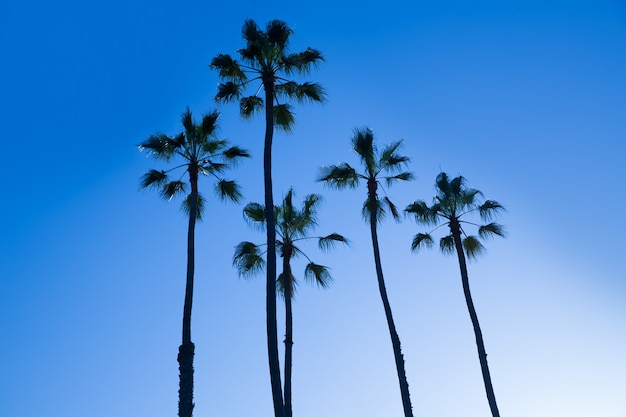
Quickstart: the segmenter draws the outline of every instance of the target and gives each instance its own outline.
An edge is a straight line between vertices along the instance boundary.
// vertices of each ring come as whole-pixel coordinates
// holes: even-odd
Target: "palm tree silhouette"
[[[184,301],[182,336],[182,343],[179,348],[178,358],[180,374],[178,416],[183,417],[191,417],[193,412],[193,361],[195,347],[191,340],[191,321],[194,279],[195,243],[195,230],[196,220],[201,220],[205,202],[198,190],[199,175],[212,176],[216,181],[216,189],[219,197],[223,200],[227,199],[237,202],[242,198],[237,183],[221,177],[221,173],[240,158],[249,156],[247,152],[215,137],[219,115],[217,111],[210,112],[203,117],[200,124],[194,123],[191,112],[188,108],[182,115],[183,132],[173,137],[162,134],[151,135],[139,145],[139,150],[147,150],[152,157],[168,162],[175,158],[182,160],[180,164],[168,170],[151,170],[142,177],[140,188],[157,188],[163,198],[170,200],[178,195],[187,193],[187,184],[183,177],[188,173],[188,183],[191,189],[183,203],[183,208],[189,219],[188,228],[186,285]],[[170,174],[176,171],[183,171],[174,179],[170,179]]]
[[[313,262],[306,253],[296,246],[296,242],[314,239],[318,240],[318,245],[321,250],[331,249],[338,242],[349,244],[348,240],[341,235],[334,233],[324,236],[310,236],[310,232],[317,226],[317,208],[321,200],[321,196],[314,194],[306,196],[303,203],[303,208],[299,210],[293,206],[293,189],[290,189],[280,206],[276,206],[274,210],[275,221],[277,228],[277,239],[276,243],[283,259],[283,269],[277,280],[279,292],[283,297],[285,304],[285,347],[284,390],[285,412],[287,417],[292,417],[292,365],[293,323],[292,300],[297,282],[292,272],[291,260],[301,255],[305,257],[308,262],[304,271],[304,279],[314,283],[325,289],[332,281],[329,268]],[[241,242],[236,248],[233,262],[241,275],[248,276],[261,270],[265,264],[262,257],[264,253],[260,247],[251,242]],[[257,203],[250,203],[244,209],[244,215],[249,222],[261,227],[265,227],[265,208]]]
[[[408,206],[404,211],[414,215],[416,221],[420,224],[442,227],[447,225],[450,233],[440,239],[440,248],[444,254],[457,253],[465,299],[473,327],[483,379],[490,408],[493,417],[500,417],[492,385],[483,338],[470,290],[465,254],[470,258],[474,258],[484,251],[484,247],[479,240],[495,236],[504,237],[505,233],[502,226],[494,222],[481,225],[462,220],[464,216],[477,212],[482,220],[490,221],[505,208],[497,202],[492,200],[487,200],[479,205],[476,198],[482,196],[482,192],[467,187],[465,177],[459,176],[450,180],[446,173],[441,172],[436,179],[436,194],[434,198],[433,205],[429,207],[424,201],[418,200]],[[430,247],[435,243],[429,233],[419,233],[414,237],[411,250],[416,251],[423,246]],[[478,236],[466,235],[463,224],[478,227]]]
[[[276,312],[276,229],[272,212],[274,207],[272,185],[272,145],[275,126],[286,131],[290,131],[295,121],[290,105],[285,100],[320,102],[324,100],[324,92],[319,84],[306,82],[299,83],[288,78],[296,73],[304,75],[323,60],[321,53],[308,47],[305,51],[292,53],[288,52],[289,39],[293,32],[286,23],[279,20],[271,20],[263,32],[253,20],[246,20],[242,30],[242,35],[247,45],[238,51],[241,63],[226,54],[220,54],[213,58],[210,67],[219,71],[219,77],[226,81],[219,85],[216,101],[221,102],[239,101],[241,117],[250,118],[265,108],[264,168],[265,212],[267,240],[266,297],[268,358],[275,417],[284,417],[284,404],[281,391],[280,370],[278,351]],[[251,83],[256,81],[260,82],[253,95],[244,97],[243,90]],[[264,99],[259,95],[264,90]]]
[[[359,184],[359,179],[367,183],[367,198],[364,203],[362,213],[365,219],[369,221],[379,290],[383,304],[392,343],[405,417],[413,416],[407,379],[400,341],[395,326],[384,280],[380,256],[377,232],[377,225],[383,218],[387,209],[395,219],[399,218],[397,209],[387,196],[379,199],[378,192],[381,179],[386,181],[387,187],[397,181],[408,181],[414,177],[410,172],[402,171],[403,167],[409,162],[409,158],[397,153],[402,141],[397,141],[387,146],[379,153],[374,143],[374,137],[371,129],[361,129],[355,131],[352,141],[353,150],[358,154],[365,169],[363,173],[359,173],[347,163],[326,166],[321,169],[318,179],[335,188],[342,189],[347,187],[354,188]]]

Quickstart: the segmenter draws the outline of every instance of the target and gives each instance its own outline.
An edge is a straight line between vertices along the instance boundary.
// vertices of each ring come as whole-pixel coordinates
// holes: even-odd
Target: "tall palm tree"
[[[447,225],[450,233],[440,239],[440,248],[444,254],[457,253],[466,303],[472,323],[487,397],[491,411],[493,417],[500,417],[492,384],[482,334],[470,291],[465,255],[473,259],[485,250],[480,240],[491,237],[498,236],[504,237],[505,233],[502,226],[490,221],[505,208],[497,202],[492,200],[486,200],[482,204],[478,204],[478,197],[482,196],[482,192],[467,187],[465,177],[459,176],[449,181],[448,174],[441,172],[436,179],[436,195],[430,208],[423,200],[418,200],[408,206],[405,211],[415,216],[415,220],[420,224],[436,226],[441,227]],[[411,250],[415,251],[422,247],[431,247],[434,242],[430,233],[419,233],[414,237]],[[489,223],[480,225],[461,219],[465,216],[477,212],[482,220]],[[478,236],[466,234],[463,225],[478,226]]]
[[[267,229],[266,308],[268,358],[275,417],[284,417],[284,405],[281,392],[280,369],[278,353],[276,314],[276,234],[273,211],[274,206],[272,187],[272,147],[274,127],[290,132],[295,120],[288,100],[319,102],[324,101],[324,92],[320,84],[307,82],[299,83],[290,79],[293,74],[306,74],[323,60],[321,53],[308,47],[305,51],[292,53],[288,51],[289,39],[293,32],[286,23],[279,20],[273,20],[268,23],[265,30],[261,30],[253,20],[246,20],[241,33],[247,45],[239,50],[240,62],[234,59],[229,54],[219,54],[213,59],[209,67],[219,71],[220,78],[225,81],[219,85],[216,101],[221,102],[239,101],[241,116],[248,119],[265,108],[264,164],[265,216]],[[243,92],[248,85],[257,83],[253,95],[244,97]]]
[[[329,269],[325,266],[313,262],[300,248],[296,246],[296,242],[313,239],[317,239],[319,248],[325,250],[332,248],[338,241],[348,245],[348,240],[341,235],[334,233],[324,236],[309,236],[310,232],[317,226],[317,208],[321,200],[321,196],[314,194],[306,196],[303,203],[303,208],[299,210],[293,206],[293,190],[290,189],[280,206],[276,206],[274,210],[275,222],[277,226],[277,242],[283,261],[283,269],[277,280],[279,292],[283,297],[285,304],[285,342],[284,392],[285,412],[286,417],[292,417],[292,363],[293,325],[292,300],[297,282],[292,272],[291,260],[300,255],[304,256],[308,262],[304,271],[305,280],[311,281],[324,288],[328,286],[332,280]],[[242,242],[236,247],[233,263],[238,269],[241,275],[247,276],[257,272],[263,268],[265,264],[263,257],[264,253],[261,247],[251,242]],[[261,227],[265,227],[265,207],[257,203],[250,203],[244,209],[244,215],[248,221]]]
[[[335,165],[326,166],[322,168],[318,180],[340,190],[347,187],[355,188],[361,179],[367,184],[367,198],[364,203],[362,213],[365,219],[369,221],[373,248],[375,265],[380,293],[383,304],[392,343],[399,382],[405,417],[413,417],[412,409],[400,341],[394,322],[384,280],[380,256],[377,232],[377,225],[383,218],[387,210],[395,219],[399,218],[397,209],[387,196],[379,199],[378,190],[381,185],[380,181],[384,179],[388,187],[396,181],[408,181],[414,177],[410,172],[402,171],[403,167],[409,162],[409,157],[398,155],[398,149],[403,141],[396,141],[387,146],[379,153],[375,144],[373,134],[370,129],[355,130],[352,140],[353,150],[358,154],[365,169],[363,173],[359,173],[356,169],[346,163]]]
[[[183,132],[171,137],[164,134],[151,135],[139,145],[140,150],[147,150],[154,158],[169,162],[175,158],[180,160],[179,164],[167,170],[151,170],[141,178],[141,188],[157,188],[165,199],[169,200],[180,194],[187,194],[183,202],[183,209],[188,216],[187,267],[182,330],[182,343],[179,348],[178,360],[180,373],[178,415],[182,417],[191,417],[193,412],[193,362],[195,347],[191,340],[191,321],[194,279],[195,243],[195,226],[197,220],[201,220],[205,202],[198,190],[199,175],[212,176],[216,181],[216,191],[222,200],[228,199],[238,203],[242,195],[236,182],[222,178],[221,173],[240,158],[249,156],[247,152],[235,146],[229,146],[227,142],[215,138],[219,113],[215,111],[206,114],[198,125],[194,122],[189,108],[182,114]],[[174,171],[180,172],[173,180],[169,177]],[[184,181],[184,175],[188,173],[188,182]],[[191,189],[187,195],[188,185]]]

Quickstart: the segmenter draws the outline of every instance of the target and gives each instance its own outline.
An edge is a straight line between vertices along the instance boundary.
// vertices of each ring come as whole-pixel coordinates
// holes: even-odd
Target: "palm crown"
[[[167,170],[160,170],[152,169],[142,177],[140,186],[143,188],[154,187],[159,189],[161,196],[168,200],[187,191],[187,184],[183,179],[185,173],[189,173],[189,179],[192,184],[198,180],[199,175],[213,176],[216,180],[216,191],[221,199],[229,199],[236,202],[242,197],[236,182],[222,178],[221,173],[240,157],[250,157],[246,151],[236,146],[229,146],[228,141],[216,139],[217,122],[220,114],[216,111],[210,112],[204,116],[199,124],[194,123],[191,112],[188,108],[182,115],[182,123],[184,131],[173,137],[162,134],[151,135],[139,145],[140,150],[147,150],[155,158],[168,162],[177,157],[182,159],[182,163]],[[202,197],[198,192],[196,217],[201,218],[204,202]],[[191,207],[191,194],[183,201],[183,209],[189,214]],[[169,175],[178,170],[182,170],[181,174],[172,179]]]
[[[277,246],[280,250],[281,256],[289,260],[300,255],[304,256],[308,262],[305,268],[304,278],[317,284],[321,287],[326,287],[332,282],[332,278],[327,267],[313,262],[294,242],[313,239],[318,239],[318,247],[322,250],[331,249],[338,242],[349,244],[348,239],[336,233],[316,237],[310,236],[310,232],[317,226],[317,208],[321,200],[321,196],[314,194],[304,197],[303,206],[300,210],[293,206],[293,190],[291,188],[280,206],[276,206],[274,212],[277,236]],[[257,245],[251,242],[242,242],[236,248],[233,262],[242,276],[248,276],[261,270],[264,265],[262,245]],[[250,203],[244,207],[244,217],[251,223],[261,228],[265,228],[265,208],[257,203]],[[278,290],[284,295],[286,279],[291,279],[291,284],[295,284],[294,276],[284,277],[284,271],[278,277]]]
[[[240,114],[245,118],[250,118],[256,113],[260,112],[264,105],[264,99],[258,95],[263,87],[266,91],[266,100],[273,100],[273,108],[274,124],[284,130],[289,131],[294,123],[294,117],[290,105],[281,101],[285,99],[294,99],[301,101],[322,102],[326,96],[320,84],[307,82],[299,83],[287,78],[295,73],[304,74],[325,59],[317,49],[308,48],[303,52],[288,53],[289,37],[293,32],[286,23],[279,20],[270,21],[263,32],[253,20],[245,20],[242,32],[247,47],[238,50],[240,61],[235,60],[229,54],[220,54],[213,58],[210,67],[219,71],[219,77],[226,81],[219,85],[216,101],[229,102],[239,100],[240,106]],[[257,80],[261,82],[253,95],[243,97],[243,90],[251,83]]]
[[[386,195],[381,200],[376,193],[381,184],[379,180],[384,180],[388,187],[397,181],[407,181],[413,179],[413,173],[403,170],[410,158],[397,154],[403,140],[396,141],[388,145],[379,153],[375,144],[372,129],[356,129],[352,141],[353,150],[359,155],[365,171],[361,173],[347,163],[325,166],[321,168],[318,180],[324,182],[330,186],[339,189],[350,187],[355,188],[361,179],[367,182],[368,190],[368,198],[364,203],[362,213],[365,219],[369,220],[372,214],[377,221],[382,220],[387,209],[396,220],[400,218],[396,207]]]
[[[492,200],[486,200],[481,204],[477,201],[483,194],[478,190],[467,187],[465,177],[459,176],[450,180],[447,174],[442,172],[436,178],[436,195],[433,200],[433,205],[429,207],[424,201],[418,200],[408,206],[404,211],[414,215],[417,222],[426,225],[432,225],[436,226],[443,222],[438,228],[448,224],[450,230],[449,234],[441,238],[440,245],[442,252],[450,254],[455,251],[454,233],[458,232],[462,237],[463,248],[469,257],[474,258],[484,251],[484,247],[479,240],[495,236],[504,237],[505,233],[502,226],[494,222],[480,225],[461,219],[470,214],[477,212],[482,220],[488,222],[498,215],[505,208],[497,202]],[[430,233],[418,233],[413,240],[411,249],[415,251],[424,246],[429,247],[433,246],[433,239]],[[472,225],[478,227],[478,236],[466,235],[463,224]]]

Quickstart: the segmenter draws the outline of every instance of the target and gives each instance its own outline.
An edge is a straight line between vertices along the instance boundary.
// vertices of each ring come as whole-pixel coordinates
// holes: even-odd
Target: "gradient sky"
[[[186,222],[177,201],[166,203],[153,191],[138,192],[139,176],[160,164],[139,153],[135,145],[154,132],[179,133],[180,115],[188,105],[197,117],[214,106],[217,77],[207,66],[217,53],[232,53],[242,46],[241,27],[247,17],[263,25],[271,19],[283,19],[293,28],[292,51],[313,47],[322,51],[327,61],[308,78],[326,86],[327,104],[298,107],[294,133],[276,135],[274,153],[275,196],[277,200],[293,185],[300,199],[311,192],[324,194],[319,233],[341,232],[352,240],[352,247],[321,255],[311,246],[314,259],[331,267],[335,281],[328,291],[301,285],[294,306],[294,412],[296,416],[400,416],[401,404],[391,347],[375,277],[368,228],[359,215],[365,189],[334,191],[314,181],[320,165],[342,162],[359,164],[348,143],[355,127],[371,127],[380,145],[402,138],[417,180],[386,190],[401,209],[416,199],[431,200],[436,174],[465,175],[471,185],[508,208],[499,221],[508,227],[509,238],[487,241],[488,254],[469,264],[470,281],[486,344],[495,392],[503,417],[626,417],[626,277],[621,264],[624,251],[626,100],[626,3],[622,1],[511,1],[315,2],[239,2],[159,1],[55,2],[4,0],[0,6],[0,126],[2,146],[0,165],[4,188],[0,220],[0,417],[176,416],[178,375],[176,356],[180,342],[185,263]],[[206,219],[197,228],[197,263],[192,336],[196,344],[195,416],[272,416],[265,338],[263,278],[240,280],[230,264],[234,247],[241,240],[261,241],[264,236],[246,225],[239,206],[214,200],[209,181],[200,184],[210,198]],[[408,218],[399,224],[387,220],[380,228],[382,259],[390,300],[403,348],[415,415],[483,417],[489,413],[469,317],[464,302],[457,263],[433,250],[414,255],[410,251],[411,236],[423,230]],[[246,201],[262,202],[262,122],[241,122],[236,105],[221,106],[221,136],[250,150],[254,157],[229,174],[241,182]]]

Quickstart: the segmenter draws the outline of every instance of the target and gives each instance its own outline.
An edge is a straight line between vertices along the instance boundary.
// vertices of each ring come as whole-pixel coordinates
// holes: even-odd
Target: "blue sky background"
[[[135,145],[154,132],[174,134],[180,131],[180,115],[188,105],[197,117],[212,107],[218,79],[207,66],[217,53],[233,53],[244,44],[239,33],[246,17],[263,25],[272,18],[285,20],[295,31],[291,49],[318,48],[327,60],[310,78],[326,86],[329,101],[324,105],[298,107],[294,133],[275,137],[274,170],[276,200],[293,185],[298,195],[324,194],[319,233],[340,232],[353,240],[352,248],[312,256],[332,268],[336,283],[327,291],[301,285],[294,308],[294,412],[299,416],[401,416],[401,404],[389,338],[375,278],[368,228],[359,215],[366,190],[330,191],[314,180],[320,165],[342,162],[358,163],[348,144],[354,127],[371,126],[380,145],[402,138],[417,180],[389,188],[388,195],[402,208],[417,198],[431,200],[435,176],[441,171],[467,177],[470,184],[508,207],[501,219],[510,237],[488,242],[488,254],[469,266],[470,281],[486,344],[494,387],[503,417],[626,417],[626,279],[622,266],[625,233],[626,41],[626,3],[622,1],[326,2],[298,6],[296,2],[247,1],[229,4],[189,1],[46,2],[6,0],[0,6],[0,124],[1,138],[0,173],[4,179],[0,238],[0,417],[93,416],[176,416],[178,374],[176,356],[180,341],[185,262],[186,222],[177,202],[165,203],[153,192],[138,192],[139,176],[160,164],[139,153]],[[206,219],[197,229],[197,264],[192,337],[196,344],[195,415],[270,416],[272,412],[265,344],[263,279],[241,280],[230,265],[234,246],[242,240],[262,241],[263,236],[244,223],[240,206],[211,200]],[[398,225],[388,220],[380,229],[383,268],[405,358],[415,415],[479,417],[489,412],[456,262],[434,250],[415,255],[410,252],[411,237],[421,229],[408,219]],[[250,150],[254,157],[231,174],[242,183],[246,201],[262,202],[262,121],[241,122],[235,105],[221,106],[221,136]],[[209,197],[211,183],[200,184]]]

